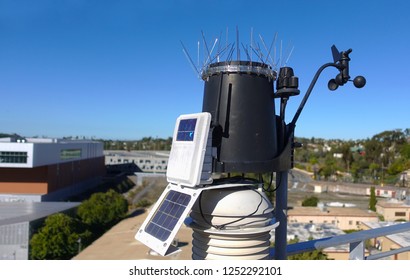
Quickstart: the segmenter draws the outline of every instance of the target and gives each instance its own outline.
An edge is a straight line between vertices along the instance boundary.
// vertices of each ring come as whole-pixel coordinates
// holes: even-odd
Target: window
[[[81,158],[82,154],[82,150],[80,149],[62,149],[60,152],[60,157],[62,160],[66,160],[71,159]]]
[[[406,215],[406,213],[404,212],[395,212],[395,216],[398,217],[405,217]]]
[[[349,222],[349,225],[353,225],[353,221],[351,219]]]
[[[7,151],[0,151],[0,163],[27,163],[27,152],[23,152]]]

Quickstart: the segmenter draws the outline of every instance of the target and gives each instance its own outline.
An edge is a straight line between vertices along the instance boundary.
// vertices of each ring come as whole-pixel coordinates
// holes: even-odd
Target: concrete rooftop
[[[72,259],[77,260],[137,260],[141,259],[150,260],[191,260],[192,242],[192,230],[184,225],[182,225],[176,237],[179,241],[181,252],[165,257],[158,255],[149,253],[150,249],[146,246],[134,238],[137,231],[140,227],[147,216],[149,212],[148,210],[131,217],[123,220],[112,228],[92,244],[86,248],[79,254]]]

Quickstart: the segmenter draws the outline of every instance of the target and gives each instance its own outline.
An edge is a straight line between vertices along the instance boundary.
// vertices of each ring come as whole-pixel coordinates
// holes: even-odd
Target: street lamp
[[[82,241],[80,236],[77,241],[78,245],[78,255],[81,251],[81,244],[82,246],[81,241]]]

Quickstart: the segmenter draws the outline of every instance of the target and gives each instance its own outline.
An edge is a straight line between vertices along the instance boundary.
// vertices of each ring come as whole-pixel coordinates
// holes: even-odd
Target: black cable
[[[277,182],[275,188],[270,192],[275,192],[281,184],[282,182],[282,176],[280,174],[279,172],[279,175],[276,176],[279,176],[279,181]]]
[[[201,199],[202,201],[202,193],[204,192],[201,192],[199,198],[198,197],[199,208],[201,216],[203,219],[209,226],[214,227],[211,222],[208,222],[205,217],[203,213]]]
[[[263,190],[266,192],[270,193],[275,192],[280,185],[282,180],[282,177],[279,172],[279,176],[278,174],[279,178],[279,183],[278,181],[274,189],[271,189],[273,180],[273,173],[271,173],[270,183],[268,187],[266,189],[264,186]]]

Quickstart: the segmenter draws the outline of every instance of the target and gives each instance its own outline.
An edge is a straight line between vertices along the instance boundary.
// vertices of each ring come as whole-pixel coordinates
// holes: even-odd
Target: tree
[[[82,203],[77,210],[77,214],[84,223],[93,227],[97,229],[103,229],[112,225],[116,222],[123,218],[128,211],[128,203],[126,199],[120,194],[111,189],[105,193],[97,193],[93,194],[90,198]]]
[[[350,170],[350,166],[353,161],[353,156],[350,148],[353,144],[348,142],[347,143],[343,143],[341,147],[342,158],[345,165],[345,167],[348,171]]]
[[[372,138],[371,140],[367,140],[364,145],[365,147],[365,155],[366,159],[368,162],[381,163],[380,160],[381,157],[380,156],[383,152],[383,148],[381,143],[377,140]]]
[[[79,245],[78,241],[80,237],[85,239],[89,237],[90,233],[88,231],[81,233],[81,225],[79,221],[65,214],[59,213],[50,216],[46,218],[44,225],[32,238],[30,241],[30,259],[49,260],[71,259],[78,251]]]
[[[317,205],[319,201],[320,200],[316,197],[314,196],[310,196],[312,197],[305,198],[302,203],[302,206],[309,207],[317,207]]]
[[[380,165],[379,165],[375,163],[371,163],[369,166],[369,170],[371,174],[374,178],[377,176],[377,172],[380,168]]]
[[[366,154],[366,158],[371,162],[375,162],[382,161],[381,163],[386,167],[390,165],[394,160],[397,154],[400,150],[402,146],[406,144],[406,138],[405,133],[403,133],[401,129],[395,129],[397,130],[385,131],[375,135],[365,144]],[[383,157],[379,156],[383,153]]]
[[[333,156],[332,154],[328,153],[326,156],[324,164],[321,168],[319,172],[321,176],[325,177],[325,179],[327,179],[333,175],[334,175],[337,169],[337,164],[336,160]]]
[[[369,208],[370,210],[375,212],[376,211],[376,207],[377,201],[375,191],[375,187],[371,187],[370,191]]]
[[[355,154],[354,156],[354,160],[351,165],[350,171],[353,177],[355,182],[360,181],[366,173],[369,167],[369,163],[364,157],[359,154]],[[372,177],[372,174],[368,174],[371,175]]]
[[[393,161],[387,169],[387,173],[390,175],[395,175],[399,174],[404,171],[409,167],[408,162],[409,161],[403,158],[404,157],[399,157]]]
[[[401,156],[408,160],[410,159],[410,143],[405,143],[407,144],[404,144],[401,148],[400,152]]]

